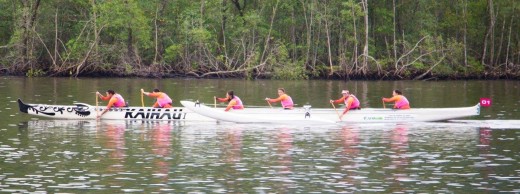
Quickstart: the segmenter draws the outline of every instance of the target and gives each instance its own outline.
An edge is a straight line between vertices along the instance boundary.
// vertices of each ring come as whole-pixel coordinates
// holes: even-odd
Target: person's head
[[[230,91],[226,92],[226,97],[228,100],[228,102],[234,99],[232,98],[235,98],[235,92],[232,91],[234,90],[228,90]]]
[[[152,91],[155,93],[160,92],[160,90],[156,88]]]
[[[402,92],[401,91],[396,89],[396,90],[393,91],[393,95],[402,95]]]
[[[110,96],[115,94],[115,91],[111,89],[109,89],[108,91],[107,89],[107,94],[110,95]]]
[[[278,88],[278,94],[281,95],[285,94],[285,89],[283,88]]]
[[[234,91],[231,90],[226,93],[226,97],[228,98],[228,101],[232,100],[234,97]]]
[[[342,90],[342,95],[346,96],[350,94],[348,90]]]

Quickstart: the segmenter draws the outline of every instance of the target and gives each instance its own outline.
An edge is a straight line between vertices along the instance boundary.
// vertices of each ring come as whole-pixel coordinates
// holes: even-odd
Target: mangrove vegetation
[[[123,76],[166,77],[185,76],[203,78],[222,77],[284,79],[458,79],[473,79],[518,78],[520,74],[520,1],[515,0],[280,0],[0,0],[0,72],[4,75],[47,76]]]

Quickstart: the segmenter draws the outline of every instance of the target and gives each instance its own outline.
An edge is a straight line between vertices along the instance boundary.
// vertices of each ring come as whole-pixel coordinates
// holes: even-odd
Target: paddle
[[[214,108],[216,108],[217,102],[216,96],[214,96]]]
[[[145,93],[141,92],[141,99],[142,107],[144,107],[144,94]],[[140,90],[143,91],[143,89]]]
[[[333,102],[330,102],[332,106],[337,114],[340,120],[342,120],[342,118],[340,114],[337,110]]]
[[[265,99],[268,104],[269,104],[270,108],[273,108],[270,102],[269,103],[269,99],[266,97]]]
[[[386,106],[384,100],[382,99],[383,108],[386,109]]]
[[[98,92],[95,93],[96,97],[95,95],[96,100],[95,98],[96,106],[96,119],[99,115],[98,100]]]

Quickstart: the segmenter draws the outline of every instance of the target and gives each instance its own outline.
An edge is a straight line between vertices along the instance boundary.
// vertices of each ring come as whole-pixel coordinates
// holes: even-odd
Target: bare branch
[[[444,60],[446,56],[444,55],[439,61],[427,70],[427,71],[420,75],[414,78],[414,80],[417,80],[421,79],[428,74],[438,65]]]
[[[418,46],[420,42],[421,42],[426,38],[430,36],[425,36],[419,40],[412,49],[405,54],[400,57],[395,63],[395,69],[397,73],[399,71],[397,71],[398,69],[398,65],[401,60],[405,57],[412,53]],[[397,74],[396,72],[395,74]]]

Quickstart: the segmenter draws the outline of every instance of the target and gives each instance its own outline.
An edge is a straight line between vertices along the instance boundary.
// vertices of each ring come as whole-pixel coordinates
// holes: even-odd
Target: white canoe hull
[[[223,121],[242,123],[296,123],[300,122],[325,123],[336,123],[340,122],[351,123],[389,123],[412,122],[424,122],[439,121],[472,116],[476,116],[480,114],[480,105],[476,105],[471,107],[449,108],[415,108],[406,110],[386,109],[366,108],[359,110],[351,110],[340,120],[338,114],[341,114],[342,109],[314,109],[296,108],[292,110],[288,110],[265,108],[247,108],[243,110],[233,110],[226,112],[218,108],[212,108],[189,101],[181,101],[181,105],[194,112],[204,116]]]
[[[115,120],[163,120],[167,121],[171,120],[176,121],[182,120],[205,121],[215,121],[215,120],[195,113],[185,108],[159,108],[137,107],[124,107],[122,108],[112,108],[103,115],[100,119]],[[92,120],[97,118],[97,115],[101,113],[105,108],[100,106],[98,107],[82,103],[75,103],[75,105],[57,105],[35,104],[25,104],[18,98],[18,104],[21,112],[37,116],[56,119],[87,120]]]

